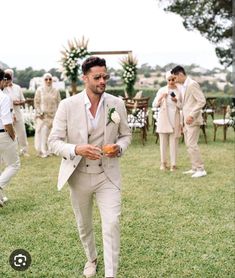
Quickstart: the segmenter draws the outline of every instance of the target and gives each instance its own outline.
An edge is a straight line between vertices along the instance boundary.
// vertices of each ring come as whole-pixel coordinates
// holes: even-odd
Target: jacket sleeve
[[[191,111],[189,115],[195,119],[196,118],[200,115],[201,111],[201,109],[205,106],[206,102],[205,96],[204,95],[200,88],[199,84],[195,82],[191,84],[191,91],[192,95],[195,100],[195,105],[193,106]]]
[[[67,136],[67,118],[66,103],[63,101],[61,101],[58,108],[53,122],[53,126],[50,134],[48,139],[48,143],[50,147],[51,151],[57,155],[61,155],[61,156],[66,158],[70,158],[71,154],[71,150],[74,150],[76,145],[75,144],[71,144],[66,142]]]
[[[131,142],[132,137],[130,128],[129,127],[127,119],[127,113],[124,102],[121,99],[120,101],[119,110],[120,114],[120,118],[119,131],[117,140],[116,144],[117,144],[121,147],[122,151],[122,153],[126,150],[128,146]]]

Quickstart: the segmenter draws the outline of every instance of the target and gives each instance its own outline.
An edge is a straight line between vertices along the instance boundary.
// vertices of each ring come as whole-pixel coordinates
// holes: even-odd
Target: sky
[[[88,51],[110,51],[131,50],[138,61],[138,66],[147,63],[151,66],[159,65],[163,66],[171,62],[184,65],[196,64],[209,69],[216,67],[221,67],[214,51],[215,47],[197,31],[187,31],[183,26],[181,17],[175,14],[164,12],[156,0],[57,0],[10,0],[1,2],[1,16],[2,28],[0,46],[0,60],[9,66],[23,69],[30,66],[34,69],[43,69],[47,70],[60,67],[61,50],[67,46],[67,41],[75,38],[80,40],[84,36],[88,41]],[[126,55],[105,55],[108,67],[120,68],[120,59]]]

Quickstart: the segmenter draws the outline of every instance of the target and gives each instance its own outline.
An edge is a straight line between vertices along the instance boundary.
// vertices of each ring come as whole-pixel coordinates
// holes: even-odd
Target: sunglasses
[[[46,78],[45,81],[52,81],[52,79],[50,78]]]
[[[96,80],[96,81],[101,79],[102,77],[106,82],[110,77],[111,76],[107,74],[101,75],[103,74],[101,74],[93,76],[93,79]]]

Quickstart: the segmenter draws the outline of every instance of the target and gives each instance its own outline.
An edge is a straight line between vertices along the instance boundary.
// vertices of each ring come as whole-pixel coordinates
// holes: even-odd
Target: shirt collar
[[[91,107],[91,103],[88,96],[86,92],[85,91],[84,98],[84,103],[87,109],[89,109]],[[104,92],[101,96],[99,104],[99,107],[101,105],[106,97],[106,93]]]
[[[183,86],[185,89],[188,85],[189,81],[189,77],[187,77],[183,84]]]

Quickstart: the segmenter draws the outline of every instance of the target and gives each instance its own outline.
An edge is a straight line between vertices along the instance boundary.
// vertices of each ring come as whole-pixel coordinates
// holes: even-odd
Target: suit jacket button
[[[76,168],[76,165],[73,165],[74,168]]]
[[[86,165],[86,167],[89,167],[89,165]]]
[[[102,166],[101,162],[98,166]]]

